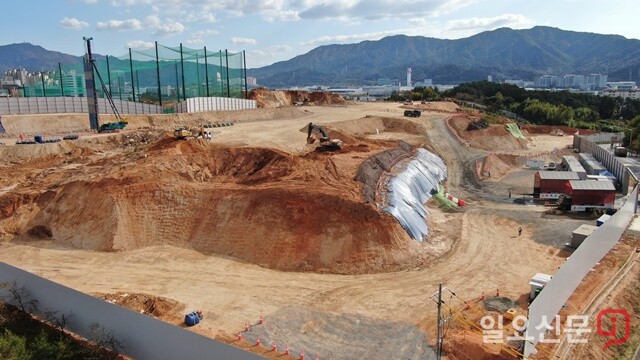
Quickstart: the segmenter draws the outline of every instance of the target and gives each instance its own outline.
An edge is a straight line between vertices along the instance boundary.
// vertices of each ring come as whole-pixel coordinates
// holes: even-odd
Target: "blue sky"
[[[83,36],[93,36],[94,53],[123,56],[129,48],[142,49],[153,45],[154,40],[171,47],[182,43],[185,47],[198,48],[204,46],[213,51],[227,49],[232,52],[246,50],[248,68],[264,66],[305,53],[318,46],[337,43],[355,43],[365,40],[376,40],[389,35],[402,34],[454,39],[501,27],[508,27],[520,29],[541,25],[570,30],[622,35],[628,38],[640,39],[640,28],[637,24],[638,0],[366,0],[94,0],[19,0],[4,5],[0,44],[28,42],[53,50],[78,55],[84,52]]]

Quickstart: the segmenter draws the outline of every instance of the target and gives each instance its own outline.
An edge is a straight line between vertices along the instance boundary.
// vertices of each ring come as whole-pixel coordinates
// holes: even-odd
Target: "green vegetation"
[[[564,91],[553,92],[540,90],[528,91],[514,85],[483,81],[481,82],[465,83],[442,93],[442,97],[477,103],[486,106],[488,111],[492,112],[507,111],[512,112],[535,124],[561,125],[605,131],[619,131],[626,127],[625,121],[632,119],[640,114],[640,100],[616,98]],[[604,123],[602,119],[610,120]]]
[[[394,91],[387,100],[394,101],[402,101],[407,100],[418,101],[432,101],[440,99],[440,94],[436,88],[430,87],[416,87],[410,91]]]
[[[59,359],[122,359],[119,355],[122,345],[112,335],[96,324],[91,327],[91,342],[82,341],[70,335],[66,330],[70,315],[60,314],[56,311],[45,309],[39,312],[42,317],[38,320],[30,314],[38,312],[39,302],[32,298],[28,290],[15,282],[0,282],[0,359],[22,360]],[[9,299],[15,306],[5,303],[3,299]]]

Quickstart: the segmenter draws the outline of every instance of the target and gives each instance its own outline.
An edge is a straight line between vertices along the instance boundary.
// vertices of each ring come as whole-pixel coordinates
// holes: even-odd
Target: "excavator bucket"
[[[307,143],[310,144],[311,144],[315,143],[316,139],[312,137],[308,137],[307,139]]]

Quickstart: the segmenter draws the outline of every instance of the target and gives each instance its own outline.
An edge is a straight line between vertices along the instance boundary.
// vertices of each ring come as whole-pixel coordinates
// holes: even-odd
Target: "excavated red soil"
[[[466,130],[469,124],[477,119],[466,116],[454,116],[448,120],[448,123],[461,139],[465,140],[471,147],[490,151],[494,151],[520,149],[525,149],[527,142],[524,140],[520,140],[511,135],[503,124],[494,124],[485,129],[473,130]]]
[[[347,273],[359,273],[396,270],[413,267],[422,260],[418,243],[410,239],[394,219],[362,201],[360,183],[353,180],[355,173],[336,165],[335,159],[350,159],[350,151],[369,152],[380,146],[350,137],[349,142],[353,148],[337,153],[312,153],[301,157],[266,148],[231,148],[212,145],[203,140],[177,141],[167,135],[147,146],[143,156],[134,154],[119,166],[109,166],[110,160],[101,159],[87,165],[88,173],[67,174],[60,184],[43,193],[24,192],[0,197],[0,212],[5,230],[10,221],[16,221],[15,213],[22,212],[15,234],[25,234],[28,229],[49,229],[54,242],[62,246],[97,251],[121,251],[162,244],[192,248],[204,253],[229,256],[266,267],[283,270]],[[339,136],[349,136],[336,131]]]
[[[250,91],[247,98],[256,100],[258,108],[270,108],[283,107],[297,105],[342,105],[346,102],[341,96],[328,92],[312,92],[297,90],[290,90],[276,91],[263,88],[258,88]]]

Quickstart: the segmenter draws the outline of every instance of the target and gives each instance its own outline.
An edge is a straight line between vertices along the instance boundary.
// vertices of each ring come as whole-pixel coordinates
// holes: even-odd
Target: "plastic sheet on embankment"
[[[447,169],[442,159],[427,150],[419,148],[413,159],[407,163],[404,170],[389,180],[387,188],[388,192],[387,197],[388,205],[384,210],[394,216],[413,239],[421,241],[428,235],[429,231],[426,220],[428,212],[424,205],[431,196],[432,190],[437,190],[438,184],[447,177]]]

